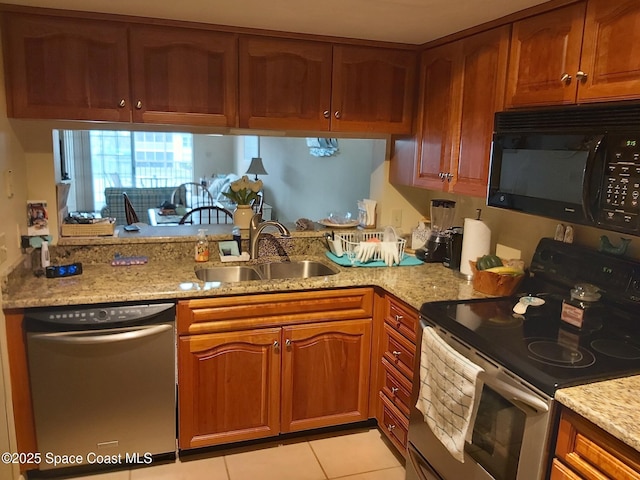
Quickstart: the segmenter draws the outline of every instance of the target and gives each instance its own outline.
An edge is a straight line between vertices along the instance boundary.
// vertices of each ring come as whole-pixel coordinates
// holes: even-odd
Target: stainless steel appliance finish
[[[465,444],[465,462],[461,463],[454,459],[426,424],[421,412],[412,407],[410,418],[409,439],[409,456],[407,464],[407,480],[442,479],[446,480],[467,479],[479,480],[508,479],[541,479],[546,469],[551,412],[552,408],[552,398],[471,347],[450,333],[422,317],[420,323],[420,337],[424,326],[435,327],[439,335],[453,348],[484,370],[480,377],[483,387],[479,402],[478,412],[470,443]],[[417,400],[417,388],[414,388],[412,400]]]
[[[120,456],[120,463],[136,463],[157,454],[176,453],[176,425],[175,304],[154,304],[149,305],[105,306],[93,308],[34,309],[26,313],[28,359],[38,452],[45,454],[82,456],[81,464],[100,463],[100,456]],[[56,465],[42,460],[40,470],[76,466],[69,464]]]
[[[417,409],[412,407],[408,437],[410,458],[406,479],[456,479],[540,480],[548,474],[549,463],[546,455],[554,418],[553,396],[558,388],[640,373],[640,262],[545,238],[540,241],[530,265],[531,276],[522,283],[522,290],[545,299],[544,305],[529,307],[523,315],[513,313],[513,307],[520,301],[520,296],[425,303],[421,309],[421,326],[430,325],[457,351],[486,370],[480,378],[484,385],[471,441],[465,444],[465,463],[459,463],[440,445]],[[589,312],[593,317],[579,329],[561,320],[562,300],[568,298],[573,285],[584,282],[597,285],[602,295],[600,307]],[[417,400],[419,385],[419,355],[417,357],[412,406]]]
[[[604,229],[638,235],[640,231],[640,105],[635,104],[543,108],[496,113],[487,201],[487,205],[525,212],[575,223],[597,226]]]

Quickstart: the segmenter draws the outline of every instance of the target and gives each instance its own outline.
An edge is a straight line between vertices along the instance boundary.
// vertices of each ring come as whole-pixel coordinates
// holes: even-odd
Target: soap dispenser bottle
[[[207,262],[209,259],[209,243],[206,236],[206,230],[199,228],[197,241],[195,247],[195,262]]]

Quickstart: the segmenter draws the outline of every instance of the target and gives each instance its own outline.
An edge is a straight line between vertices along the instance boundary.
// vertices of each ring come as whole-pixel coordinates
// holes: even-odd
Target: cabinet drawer
[[[384,358],[382,359],[384,382],[382,388],[382,390],[401,412],[408,417],[410,413],[410,408],[412,385],[402,374]]]
[[[276,293],[220,297],[179,301],[178,306],[178,334],[194,334],[233,331],[256,328],[326,321],[370,318],[373,314],[373,290],[369,288],[352,288],[354,289],[308,291],[304,292]]]
[[[618,480],[640,480],[640,453],[574,412],[564,409],[560,421],[555,453],[559,460],[573,471],[577,473],[576,478],[614,478]]]
[[[550,476],[550,480],[582,480],[582,478],[575,473],[556,458],[554,458],[552,464]]]
[[[415,345],[413,344],[389,325],[385,323],[383,335],[383,358],[393,365],[409,380],[413,379],[413,374],[415,351]]]
[[[400,451],[404,455],[406,451],[408,435],[408,420],[391,402],[384,394],[380,393],[382,413],[380,417],[382,420],[381,429]]]
[[[385,321],[391,325],[410,340],[415,343],[416,341],[416,327],[418,320],[418,313],[395,298],[388,298],[387,306],[387,310],[385,313]]]

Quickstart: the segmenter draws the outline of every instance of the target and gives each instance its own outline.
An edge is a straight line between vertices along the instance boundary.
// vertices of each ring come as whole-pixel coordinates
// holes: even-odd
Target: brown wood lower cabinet
[[[560,420],[555,452],[555,457],[552,462],[550,480],[614,479],[619,480],[640,480],[640,453],[614,437],[571,410],[563,409]]]
[[[327,293],[319,294],[320,301],[312,300],[313,294],[275,295],[282,309],[269,317],[261,307],[255,314],[256,321],[251,322],[245,310],[252,301],[264,306],[269,295],[230,298],[227,302],[235,302],[243,311],[242,320],[238,320],[240,331],[227,331],[230,323],[227,313],[230,307],[220,300],[213,300],[210,306],[201,301],[180,303],[179,314],[192,315],[204,321],[213,330],[219,322],[220,332],[180,335],[178,343],[179,449],[188,449],[272,436],[284,433],[362,421],[369,418],[369,404],[372,337],[372,293],[368,288],[340,292],[334,299],[336,321],[330,312],[324,312],[322,321],[313,314],[313,305],[322,310],[326,308]],[[342,319],[352,310],[352,315],[368,311],[367,318]],[[301,315],[288,313],[286,305],[296,303]],[[357,296],[362,297],[362,309],[351,310]],[[314,320],[302,324],[304,313]],[[184,329],[188,330],[188,324],[183,322]]]
[[[385,295],[377,297],[377,309],[382,312],[383,322],[379,327],[379,352],[378,385],[379,395],[377,399],[378,405],[376,415],[380,429],[389,439],[402,455],[406,455],[407,440],[413,380],[413,374],[416,351],[416,327],[418,323],[418,311],[391,295]]]

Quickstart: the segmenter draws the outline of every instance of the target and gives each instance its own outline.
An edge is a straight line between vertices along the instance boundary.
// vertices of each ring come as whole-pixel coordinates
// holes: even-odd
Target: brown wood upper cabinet
[[[5,60],[8,116],[18,118],[43,118],[114,121],[131,121],[131,110],[129,106],[129,79],[126,25],[117,23],[9,13],[4,13],[3,18],[3,41]]]
[[[635,0],[588,0],[514,23],[510,56],[506,101],[506,107],[517,107],[577,103],[640,98],[640,30],[636,27],[640,19],[640,3]]]
[[[42,118],[223,126],[235,126],[237,122],[237,35],[177,27],[149,26],[116,22],[5,13],[4,20],[8,102],[9,116],[19,118]]]
[[[486,192],[494,113],[503,107],[510,29],[507,25],[499,28],[480,33],[464,39],[427,50],[422,55],[420,80],[421,84],[418,120],[418,133],[419,145],[415,168],[414,186],[482,197]]]
[[[409,133],[411,124],[416,64],[415,54],[411,51],[380,48],[336,45],[320,42],[247,36],[240,39],[240,126],[248,128],[302,129],[353,132]]]
[[[174,27],[133,25],[130,29],[130,52],[133,122],[219,126],[236,126],[237,109],[237,35],[229,33]]]

